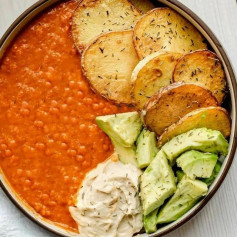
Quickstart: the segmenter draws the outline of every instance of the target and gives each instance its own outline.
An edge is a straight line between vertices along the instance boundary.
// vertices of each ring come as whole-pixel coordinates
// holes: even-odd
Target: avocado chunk
[[[222,163],[219,161],[218,160],[214,168],[214,169],[210,178],[206,178],[200,179],[209,186],[211,185],[217,176],[221,169]]]
[[[177,166],[182,168],[182,169],[187,176],[192,179],[195,179],[196,177],[201,178],[210,178],[211,175],[218,159],[218,155],[211,153],[203,153],[198,151],[192,150],[184,153],[178,158],[177,159]]]
[[[156,209],[149,214],[148,215],[143,217],[143,222],[146,233],[151,234],[149,233],[153,233],[157,231],[157,217],[158,209]]]
[[[178,219],[179,218],[195,205],[199,199],[207,194],[208,189],[207,185],[203,182],[199,180],[193,180],[187,177],[183,177],[179,184],[178,183],[177,189],[175,193],[172,197],[164,206],[160,211],[157,218],[157,222],[158,224],[162,224],[169,223]]]
[[[133,145],[137,138],[142,128],[142,123],[139,114],[136,112],[130,112],[126,113],[122,113],[110,115],[103,116],[99,116],[95,119],[99,127],[113,140],[125,147],[130,147]]]
[[[179,183],[185,175],[183,171],[179,170],[177,170],[176,172],[176,176]]]
[[[137,156],[138,167],[142,169],[148,166],[157,154],[158,150],[156,146],[156,140],[155,133],[153,132],[147,131],[149,130],[144,129],[140,134],[138,138],[136,144],[137,142],[136,158]]]
[[[135,154],[136,148],[134,144],[132,147],[124,147],[120,144],[112,140],[112,142],[114,146],[115,150],[118,155],[119,160],[123,163],[125,164],[129,163],[135,165],[136,167],[138,166],[136,156],[136,152]]]
[[[218,131],[205,128],[197,128],[199,129],[194,129],[182,134],[175,137],[165,144],[162,148],[166,155],[171,165],[175,165],[175,161],[178,156],[186,151],[191,150],[196,150],[204,152],[208,152],[212,153],[219,154],[219,153],[225,156],[227,155],[228,151],[228,146],[229,146],[227,141],[222,134]]]
[[[141,178],[141,183],[140,187],[142,192],[140,193],[142,202],[143,210],[143,215],[145,216],[161,206],[167,198],[168,198],[175,192],[176,188],[176,179],[172,170],[172,169],[168,163],[166,156],[162,150],[160,150],[142,175]]]

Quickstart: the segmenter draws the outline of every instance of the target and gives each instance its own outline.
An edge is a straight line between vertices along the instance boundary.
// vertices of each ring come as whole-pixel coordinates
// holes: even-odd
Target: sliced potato
[[[131,3],[139,10],[144,14],[154,8],[155,8],[155,7],[151,1],[149,0],[130,0]]]
[[[82,65],[83,71],[89,82],[94,90],[106,98],[115,102],[118,103],[132,104],[131,89],[132,91],[131,74],[138,62],[138,58],[135,51],[132,39],[132,31],[122,31],[120,32],[110,32],[100,36],[85,50],[82,56]]]
[[[159,138],[158,143],[159,148],[174,137],[183,133],[185,133],[190,130],[197,128],[201,128],[204,127],[209,129],[218,130],[226,137],[230,137],[231,127],[230,118],[227,111],[223,108],[219,107],[209,107],[205,108],[201,108],[193,111],[187,114],[183,117],[176,123],[171,125],[167,129]]]
[[[176,64],[178,60],[183,54],[175,53],[161,52],[157,52],[148,56],[139,62],[135,68],[132,74],[133,90],[132,94],[135,100],[136,105],[138,109],[142,109],[144,105],[149,99],[153,95],[161,88],[168,85],[172,82],[173,71]]]
[[[196,51],[188,54],[182,57],[177,64],[174,71],[173,80],[176,82],[181,81],[189,83],[193,83],[204,87],[205,88],[210,90],[217,99],[220,105],[221,104],[225,95],[226,81],[225,74],[223,69],[222,64],[216,54],[207,50],[203,50],[199,51]]]
[[[147,127],[151,130],[155,132],[159,136],[163,133],[165,129],[171,125],[176,122],[188,113],[194,110],[199,108],[213,106],[217,106],[218,104],[215,97],[211,93],[210,91],[204,88],[197,85],[191,84],[177,83],[173,84],[163,88],[156,94],[150,99],[144,107],[143,116],[144,114],[144,121]]]
[[[83,0],[75,11],[72,21],[72,34],[74,42],[79,52],[82,53],[86,46],[99,35],[102,33],[113,31],[130,30],[135,24],[140,17],[141,13],[127,0]]]
[[[206,49],[207,47],[206,43],[204,43],[204,38],[196,28],[183,17],[179,14],[173,10],[169,8],[157,8],[152,10],[142,17],[137,23],[134,29],[134,42],[136,50],[140,59],[141,59],[155,52],[162,50],[176,52],[184,54],[199,49]]]

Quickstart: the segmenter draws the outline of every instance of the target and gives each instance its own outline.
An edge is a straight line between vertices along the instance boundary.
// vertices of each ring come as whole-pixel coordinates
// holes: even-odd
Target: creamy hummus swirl
[[[78,193],[77,202],[75,206],[69,208],[71,214],[75,221],[78,223],[79,227],[80,236],[87,237],[131,237],[135,233],[140,231],[143,226],[142,217],[141,206],[138,193],[139,191],[139,176],[141,175],[141,171],[136,167],[130,164],[124,164],[119,161],[108,160],[87,174],[82,186]]]

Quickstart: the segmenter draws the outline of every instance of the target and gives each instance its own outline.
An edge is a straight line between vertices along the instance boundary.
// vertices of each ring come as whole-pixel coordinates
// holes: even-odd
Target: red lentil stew
[[[38,213],[44,217],[70,230],[77,231],[77,226],[67,209],[73,202],[73,197],[77,191],[86,173],[108,157],[112,153],[113,148],[108,137],[96,126],[95,116],[130,111],[128,107],[119,107],[107,101],[91,90],[81,71],[80,57],[73,43],[70,31],[71,18],[78,1],[73,0],[61,3],[43,14],[26,27],[8,50],[0,65],[0,164],[2,171],[16,192]]]

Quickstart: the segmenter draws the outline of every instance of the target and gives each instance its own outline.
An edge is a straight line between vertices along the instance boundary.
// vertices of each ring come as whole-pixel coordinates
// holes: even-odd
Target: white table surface
[[[237,237],[237,161],[235,156],[235,159],[225,181],[211,201],[207,205],[199,214],[188,223],[172,233],[167,235],[167,237]],[[179,0],[184,4],[194,11],[200,17],[201,17],[217,36],[224,46],[230,58],[236,72],[237,72],[237,4],[236,0]],[[53,237],[54,235],[46,231],[29,220],[10,202],[0,188],[0,237]],[[14,20],[27,8],[37,0],[0,0],[0,38]]]

